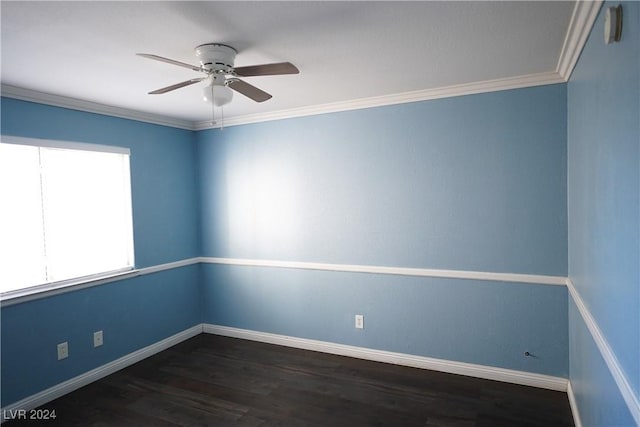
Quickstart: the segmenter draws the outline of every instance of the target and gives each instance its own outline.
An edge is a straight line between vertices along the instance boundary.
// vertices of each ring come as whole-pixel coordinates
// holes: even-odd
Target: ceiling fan
[[[193,65],[151,54],[139,53],[137,55],[147,58],[179,66],[204,73],[204,77],[194,78],[149,92],[149,94],[162,94],[206,80],[206,84],[203,90],[204,100],[210,102],[214,105],[220,107],[230,102],[233,96],[233,90],[238,92],[257,102],[263,102],[273,97],[270,94],[238,78],[245,77],[292,74],[298,74],[299,70],[289,62],[274,63],[249,66],[234,67],[234,62],[237,52],[235,48],[224,44],[216,43],[201,44],[195,48],[195,54],[201,62],[199,66]]]

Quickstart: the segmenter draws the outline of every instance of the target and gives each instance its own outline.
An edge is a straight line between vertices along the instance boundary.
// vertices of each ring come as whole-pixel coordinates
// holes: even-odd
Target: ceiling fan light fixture
[[[212,75],[209,82],[203,89],[203,100],[208,103],[213,103],[214,106],[221,107],[231,102],[233,98],[233,91],[224,84],[224,75]]]
[[[213,104],[217,107],[221,107],[231,102],[233,98],[233,91],[226,86],[218,86],[216,85],[213,91]]]

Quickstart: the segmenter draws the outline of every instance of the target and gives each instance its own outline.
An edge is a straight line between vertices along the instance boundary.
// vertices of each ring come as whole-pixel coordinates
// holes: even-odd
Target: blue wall
[[[199,265],[190,266],[89,288],[2,308],[1,313],[2,319],[2,406],[9,404],[91,370],[182,331],[201,322],[198,310],[199,292]],[[69,342],[69,358],[57,361],[56,345],[64,341]],[[104,330],[104,346],[93,349],[93,331]]]
[[[200,323],[199,298],[199,266],[190,266],[5,307],[1,309],[2,381],[2,407]],[[136,267],[144,267],[193,257],[199,254],[198,184],[195,169],[196,148],[193,132],[3,98],[1,108],[2,134],[123,146],[131,148],[131,170]],[[56,344],[68,340],[70,357],[62,361],[56,360]],[[93,331],[104,330],[104,347],[92,348]]]
[[[144,267],[198,256],[200,234],[198,225],[198,183],[194,168],[196,155],[193,132],[179,129],[112,117],[31,103],[12,99],[2,98],[1,134],[28,137],[83,142],[127,147],[131,149],[131,176],[136,267]]]
[[[558,275],[567,274],[566,151],[566,85],[554,85],[337,113],[199,132],[197,136],[201,187],[202,255],[208,256]],[[251,267],[204,265],[203,270],[203,318],[205,322],[387,350],[563,376],[568,376],[567,295],[563,287],[306,271],[277,270]],[[365,331],[354,331],[353,314],[365,314]],[[524,358],[525,349],[539,357]]]
[[[601,10],[588,41],[568,84],[568,206],[569,276],[611,347],[636,395],[640,396],[640,112],[640,3],[623,1],[623,37],[620,43],[605,45],[602,35],[605,8],[619,4],[606,2]],[[569,321],[571,338],[570,356],[571,378],[584,426],[618,425],[635,425],[616,387],[610,387],[611,376],[591,337],[587,333],[579,312],[572,306]],[[606,390],[607,398],[601,396]]]
[[[560,275],[566,275],[566,95],[564,85],[548,86],[338,113],[207,131],[198,133],[202,186],[204,255],[287,260]]]
[[[132,186],[137,267],[145,267],[197,256],[230,257],[552,275],[567,275],[566,148],[566,85],[553,85],[240,126],[219,130],[192,132],[7,99],[2,99],[2,134],[127,146],[132,150]],[[205,322],[353,345],[566,377],[568,373],[567,293],[565,287],[496,282],[216,265],[209,264],[181,268],[2,308],[2,405],[9,404],[199,323]],[[70,359],[55,361],[55,344],[69,340]],[[105,347],[91,348],[92,331],[105,330]],[[365,330],[354,330],[353,314],[365,314]],[[523,357],[527,350],[537,357]]]

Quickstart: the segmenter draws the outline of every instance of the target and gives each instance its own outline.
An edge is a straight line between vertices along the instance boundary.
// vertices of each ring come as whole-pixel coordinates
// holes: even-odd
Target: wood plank
[[[45,405],[41,409],[56,410],[57,419],[45,423],[52,426],[193,426],[288,426],[386,426],[455,427],[512,426],[525,427],[574,426],[567,397],[565,393],[345,357],[213,335],[202,334]],[[4,424],[8,426],[34,425],[33,421],[15,420]]]

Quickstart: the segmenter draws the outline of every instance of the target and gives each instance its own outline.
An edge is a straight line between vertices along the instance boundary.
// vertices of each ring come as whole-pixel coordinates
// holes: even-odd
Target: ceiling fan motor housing
[[[201,67],[208,72],[223,74],[231,74],[233,71],[234,63],[237,52],[233,47],[227,45],[214,43],[209,43],[207,44],[200,45],[195,48],[195,55],[199,58]]]

